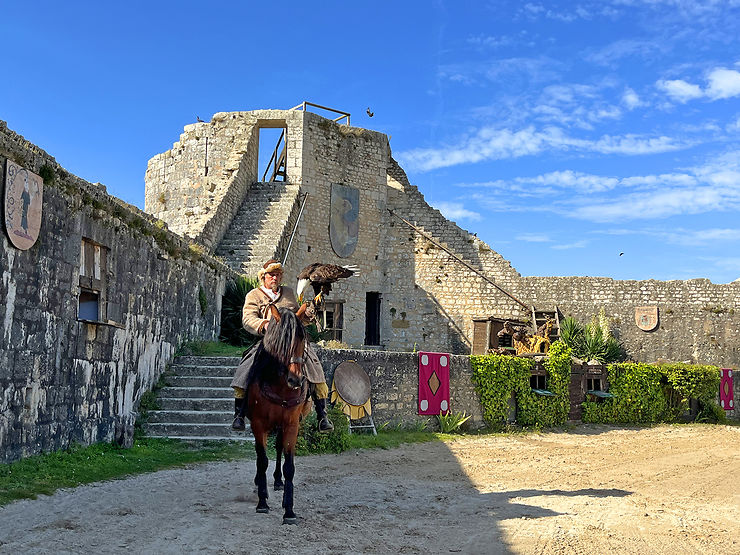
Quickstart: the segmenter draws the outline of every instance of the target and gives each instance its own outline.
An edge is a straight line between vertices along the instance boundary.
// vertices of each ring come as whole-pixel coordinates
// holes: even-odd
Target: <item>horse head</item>
[[[303,325],[294,313],[287,308],[279,309],[271,303],[270,310],[273,320],[267,328],[263,342],[263,346],[266,352],[279,362],[280,367],[285,369],[284,377],[290,387],[296,389],[302,387],[305,377],[303,370],[306,335]]]

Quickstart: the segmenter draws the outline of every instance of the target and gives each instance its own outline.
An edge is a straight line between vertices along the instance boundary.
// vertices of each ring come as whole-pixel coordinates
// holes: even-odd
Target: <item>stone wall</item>
[[[253,126],[286,126],[288,135],[288,181],[310,195],[285,267],[286,284],[294,286],[294,276],[306,265],[315,261],[359,265],[360,275],[336,284],[329,299],[344,301],[344,341],[352,346],[365,345],[366,293],[377,292],[381,297],[380,348],[396,351],[426,350],[461,354],[470,352],[474,318],[492,316],[529,321],[533,309],[560,310],[585,322],[602,307],[613,321],[615,331],[634,359],[649,361],[660,359],[711,363],[726,367],[740,367],[739,308],[740,284],[719,285],[703,280],[660,282],[615,281],[607,278],[554,278],[522,277],[507,260],[479,238],[444,218],[440,212],[429,206],[392,157],[387,136],[373,131],[341,125],[311,112],[268,110],[214,116],[230,137],[248,133],[241,121]],[[360,224],[356,251],[345,259],[335,255],[329,239],[330,197],[333,182],[357,188],[360,194]],[[656,332],[642,333],[633,322],[635,306],[658,305],[662,324]],[[185,190],[190,178],[186,171],[169,184],[176,190]],[[408,221],[434,240],[430,241],[399,219]],[[183,215],[171,213],[167,221],[177,225]],[[482,272],[494,285],[479,276],[475,271]],[[197,228],[186,232],[198,237]],[[157,157],[149,165],[156,166]]]
[[[251,184],[256,181],[258,154],[258,131],[255,118],[247,113],[215,114],[211,121],[187,125],[173,148],[152,158],[149,162],[146,170],[145,211],[167,222],[170,229],[179,234],[194,238],[212,251],[221,238],[239,207]]]
[[[0,460],[5,462],[35,453],[62,448],[74,442],[118,441],[131,442],[136,409],[142,394],[156,382],[182,341],[192,339],[214,339],[219,331],[221,295],[228,269],[169,231],[149,215],[108,195],[102,185],[88,183],[66,172],[52,157],[6,128],[4,122],[0,124],[0,166],[4,168],[6,157],[35,172],[54,175],[44,183],[43,212],[39,240],[26,252],[12,246],[3,232],[0,238],[0,406]],[[107,251],[107,268],[102,277],[105,284],[104,321],[93,323],[78,320],[81,247],[83,238],[101,246]],[[201,289],[205,295],[205,306],[199,300]]]
[[[376,426],[382,423],[402,424],[413,426],[416,422],[427,421],[431,417],[418,415],[418,404],[419,354],[408,352],[351,350],[332,350],[317,348],[317,354],[324,368],[328,384],[332,383],[334,371],[338,365],[347,360],[356,361],[368,374],[371,384],[371,405]],[[472,370],[468,356],[454,356],[450,356],[450,410],[455,413],[465,412],[472,417],[469,422],[470,428],[477,428],[484,425],[480,401],[472,382]]]

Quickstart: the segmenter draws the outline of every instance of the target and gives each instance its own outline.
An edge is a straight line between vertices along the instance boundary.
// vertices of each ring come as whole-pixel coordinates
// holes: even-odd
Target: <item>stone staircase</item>
[[[252,185],[223,238],[214,253],[223,258],[228,266],[237,272],[253,276],[267,259],[281,257],[281,248],[292,231],[291,222],[295,221],[300,203],[299,186],[284,182],[257,182]]]
[[[189,440],[213,440],[254,441],[250,431],[236,432],[231,429],[234,408],[233,391],[229,385],[235,368],[240,362],[239,357],[200,357],[187,356],[176,358],[166,378],[167,386],[160,389],[157,398],[160,410],[151,410],[145,427],[146,434],[150,437],[165,437]]]

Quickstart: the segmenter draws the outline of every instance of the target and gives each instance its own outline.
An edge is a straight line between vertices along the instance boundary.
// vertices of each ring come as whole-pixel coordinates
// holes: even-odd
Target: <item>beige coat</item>
[[[254,288],[246,296],[242,314],[242,323],[244,328],[254,335],[263,336],[265,326],[269,320],[269,305],[274,302],[266,293],[259,288]],[[309,383],[322,383],[326,381],[321,364],[311,344],[307,343],[304,355],[305,361],[304,369]],[[237,368],[231,386],[246,389],[248,372],[251,367],[256,348],[253,348],[245,357]],[[277,308],[288,308],[294,312],[298,311],[299,306],[293,290],[288,287],[282,286],[274,303]]]

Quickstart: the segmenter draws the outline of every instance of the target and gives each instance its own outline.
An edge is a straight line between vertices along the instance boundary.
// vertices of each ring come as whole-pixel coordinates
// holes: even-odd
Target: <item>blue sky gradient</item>
[[[12,2],[3,7],[0,27],[6,52],[0,93],[0,120],[53,155],[66,169],[91,181],[105,183],[110,193],[142,208],[147,159],[172,147],[184,126],[222,111],[291,107],[306,100],[352,112],[352,124],[390,134],[393,154],[434,207],[490,244],[524,275],[584,275],[631,279],[710,279],[718,284],[740,278],[740,21],[740,1],[603,0],[577,2],[325,2],[312,6],[304,2],[261,3],[245,2],[152,2],[104,3]]]

